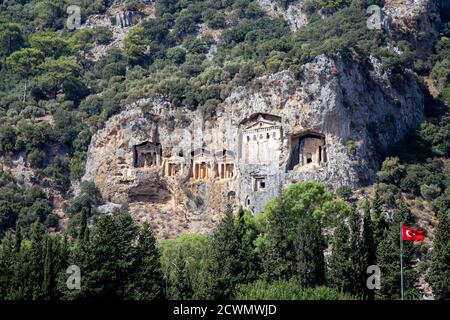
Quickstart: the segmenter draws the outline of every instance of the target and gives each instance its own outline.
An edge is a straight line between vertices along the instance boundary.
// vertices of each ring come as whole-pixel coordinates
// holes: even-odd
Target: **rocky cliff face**
[[[439,36],[438,29],[440,22],[440,18],[438,6],[438,0],[386,0],[383,10],[387,18],[389,26],[388,31],[398,39],[406,40],[411,44],[413,49],[421,56],[426,56],[430,54]]]
[[[379,164],[375,148],[382,150],[403,137],[410,128],[418,124],[423,118],[424,99],[421,88],[412,74],[406,74],[402,87],[395,88],[381,69],[378,61],[374,59],[365,67],[336,58],[319,56],[313,62],[306,64],[298,75],[285,71],[257,79],[248,86],[238,88],[220,105],[216,119],[204,119],[199,111],[174,108],[161,97],[149,97],[126,107],[124,111],[108,120],[104,128],[94,135],[88,153],[85,180],[93,180],[99,188],[105,200],[114,203],[130,203],[130,210],[139,220],[151,220],[159,229],[160,237],[172,237],[184,231],[208,231],[218,220],[226,205],[242,206],[254,213],[261,211],[265,203],[277,194],[279,187],[309,179],[320,180],[334,188],[344,185],[359,187],[372,182]]]
[[[112,41],[108,44],[98,44],[90,50],[89,58],[94,61],[98,60],[108,52],[113,47],[123,48],[123,42],[128,32],[131,27],[146,19],[154,18],[154,12],[155,10],[153,1],[147,0],[142,2],[141,2],[137,10],[127,10],[123,2],[118,2],[110,7],[104,14],[94,15],[89,16],[81,28],[86,28],[107,27],[112,33]]]
[[[305,0],[298,0],[290,2],[287,7],[280,6],[280,4],[275,1],[271,0],[257,0],[261,8],[268,16],[275,17],[280,17],[284,19],[288,22],[290,27],[292,31],[296,31],[303,25],[307,24],[307,18],[303,8]]]

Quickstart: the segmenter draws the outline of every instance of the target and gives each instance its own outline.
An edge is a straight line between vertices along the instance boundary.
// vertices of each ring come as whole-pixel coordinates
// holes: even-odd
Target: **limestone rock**
[[[303,25],[307,24],[307,18],[304,12],[302,7],[305,1],[303,0],[297,0],[290,2],[287,8],[284,8],[278,3],[274,0],[257,0],[262,10],[268,15],[272,17],[280,17],[284,19],[288,22],[290,27],[292,31],[296,31]]]
[[[322,181],[334,189],[344,184],[359,188],[372,182],[380,165],[379,153],[404,137],[406,133],[423,119],[424,99],[420,85],[412,73],[406,73],[404,83],[400,88],[393,86],[374,57],[366,67],[339,59],[319,56],[313,62],[306,64],[298,75],[285,71],[256,79],[246,87],[239,87],[220,105],[215,119],[204,120],[200,111],[176,108],[159,96],[146,98],[127,106],[124,111],[110,118],[102,129],[93,136],[89,149],[84,179],[95,181],[106,201],[117,203],[130,203],[130,211],[139,220],[148,220],[156,224],[160,237],[170,238],[180,233],[209,230],[220,218],[227,203],[244,207],[254,213],[260,212],[267,201],[277,195],[280,186],[311,179]]]
[[[439,36],[438,27],[440,23],[440,17],[438,7],[437,0],[386,0],[383,10],[389,21],[388,31],[396,38],[400,40],[407,40],[415,50],[417,54],[424,57],[432,53],[433,48]]]

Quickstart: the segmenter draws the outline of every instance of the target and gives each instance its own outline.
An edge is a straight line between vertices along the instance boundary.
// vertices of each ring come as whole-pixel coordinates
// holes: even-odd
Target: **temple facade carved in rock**
[[[193,184],[198,185],[223,181],[229,188],[224,196],[224,201],[236,206],[242,205],[248,210],[255,213],[261,210],[264,203],[270,198],[275,196],[283,179],[280,173],[284,171],[292,175],[305,171],[309,172],[326,167],[328,159],[327,147],[325,135],[317,131],[307,130],[296,134],[290,133],[283,134],[282,123],[282,118],[271,114],[256,113],[244,119],[230,135],[221,135],[222,147],[211,146],[198,147],[189,152],[179,150],[163,157],[161,152],[166,146],[150,141],[146,141],[134,146],[134,166],[137,170],[149,168],[158,168],[164,178],[189,181]],[[238,142],[233,146],[227,139]],[[286,170],[281,170],[282,166],[286,166]],[[284,151],[286,144],[288,152]]]

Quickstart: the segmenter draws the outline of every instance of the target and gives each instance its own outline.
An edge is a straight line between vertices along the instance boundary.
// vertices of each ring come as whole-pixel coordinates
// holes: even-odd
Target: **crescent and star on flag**
[[[416,230],[403,225],[402,226],[402,239],[405,241],[423,241],[424,239],[424,232],[422,231]]]

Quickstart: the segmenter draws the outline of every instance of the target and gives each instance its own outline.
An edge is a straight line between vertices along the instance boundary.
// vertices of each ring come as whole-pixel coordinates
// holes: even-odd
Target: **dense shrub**
[[[291,281],[282,280],[269,283],[262,281],[258,281],[253,284],[245,285],[240,286],[237,290],[235,298],[238,300],[356,300],[356,298],[346,294],[340,293],[330,288],[325,287],[309,288],[302,289],[298,285],[296,281]]]

